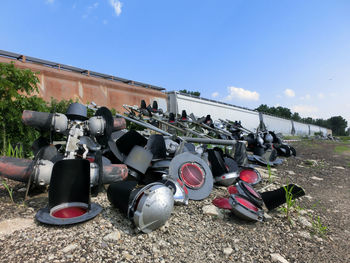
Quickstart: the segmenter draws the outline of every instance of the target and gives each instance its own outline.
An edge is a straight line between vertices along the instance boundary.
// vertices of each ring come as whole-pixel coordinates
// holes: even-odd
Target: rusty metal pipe
[[[126,122],[124,118],[118,118],[114,117],[113,120],[113,131],[118,131],[126,128]]]
[[[52,113],[42,112],[32,111],[28,110],[24,110],[22,114],[22,122],[26,125],[35,128],[39,130],[47,131],[50,130],[52,122],[53,115]]]
[[[127,178],[128,174],[128,169],[126,165],[122,164],[112,164],[108,165],[104,165],[103,168],[103,178],[102,180],[103,184],[109,184],[117,181],[124,180]]]
[[[0,159],[0,176],[13,180],[21,182],[28,182],[29,178],[32,173],[34,168],[32,164],[33,162],[32,160],[15,158],[11,157],[1,156]]]

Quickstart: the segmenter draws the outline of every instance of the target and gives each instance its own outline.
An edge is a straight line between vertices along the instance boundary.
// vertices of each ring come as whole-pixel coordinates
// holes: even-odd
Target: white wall
[[[309,125],[304,123],[296,122],[294,122],[295,134],[296,135],[309,135]]]
[[[229,105],[207,100],[195,97],[192,97],[180,94],[176,94],[176,96],[170,94],[168,109],[172,112],[181,114],[182,110],[186,110],[187,114],[193,113],[197,117],[201,117],[210,114],[213,120],[224,119],[228,119],[233,121],[237,120],[237,121],[241,120],[244,127],[250,130],[255,131],[259,124],[259,116],[258,112],[256,112]]]
[[[210,114],[213,120],[224,119],[228,119],[232,121],[241,121],[243,127],[255,132],[260,122],[258,112],[252,110],[241,108],[240,107],[206,99],[180,94],[176,92],[168,92],[167,110],[170,112],[181,114],[182,110],[186,110],[187,114],[193,113],[197,117],[201,117]],[[281,133],[285,135],[292,135],[292,121],[274,116],[263,114],[263,120],[268,130],[274,131],[276,133]],[[327,133],[327,129],[322,127],[293,121],[295,130],[295,135],[309,135],[309,126],[310,128],[310,135],[312,135],[316,132],[323,132],[325,136]]]
[[[284,119],[269,115],[263,114],[263,121],[267,129],[267,130],[274,131],[277,133],[287,134],[291,134],[292,130],[292,124],[291,120]]]

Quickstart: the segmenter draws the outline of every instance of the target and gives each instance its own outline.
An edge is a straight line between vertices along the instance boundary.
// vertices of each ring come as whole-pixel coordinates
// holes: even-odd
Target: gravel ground
[[[293,209],[290,223],[282,211],[277,210],[267,213],[266,222],[249,223],[236,218],[229,212],[220,209],[217,215],[205,214],[202,209],[210,205],[215,197],[227,195],[225,187],[216,187],[207,199],[200,201],[190,201],[188,206],[176,206],[171,217],[165,226],[149,234],[136,234],[131,223],[121,215],[119,211],[110,206],[105,193],[101,193],[92,199],[104,208],[102,213],[92,220],[81,224],[65,227],[55,227],[43,225],[34,220],[35,212],[47,204],[47,193],[36,194],[24,203],[24,184],[7,181],[14,190],[14,203],[12,203],[5,188],[0,185],[0,262],[7,262],[274,262],[350,262],[350,214],[349,210],[350,182],[350,144],[345,145],[349,151],[341,152],[334,150],[341,143],[325,141],[303,141],[293,143],[299,157],[286,159],[284,163],[272,171],[273,177],[268,179],[267,168],[260,168],[265,180],[255,188],[275,189],[286,183],[297,183],[305,189],[307,195],[297,200],[297,206],[302,209]],[[321,231],[324,227],[328,228],[325,233]]]

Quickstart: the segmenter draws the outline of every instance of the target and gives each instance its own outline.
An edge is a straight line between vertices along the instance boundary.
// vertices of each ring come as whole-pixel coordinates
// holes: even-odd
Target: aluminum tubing
[[[171,136],[173,135],[156,127],[150,124],[137,120],[131,118],[120,114],[116,113],[116,116],[119,117],[123,118],[127,120],[137,124],[143,127],[148,128],[152,130],[160,133],[167,136]]]
[[[28,182],[29,178],[32,173],[34,168],[33,161],[28,159],[24,159],[9,157],[3,156],[1,157],[0,158],[0,176],[13,180],[21,182]]]
[[[108,165],[103,166],[102,184],[108,184],[126,179],[128,175],[128,170],[126,165],[122,164],[112,164]],[[51,177],[53,165],[51,162],[44,160],[39,160],[38,164],[35,168],[35,174],[34,183],[38,185],[49,185]],[[98,185],[98,171],[99,169],[97,163],[90,163],[90,181],[92,185]],[[51,163],[52,165],[48,164]]]
[[[199,143],[208,144],[225,145],[234,145],[238,142],[235,140],[230,140],[214,139],[200,138],[184,137],[180,137],[181,139],[187,141],[185,142]]]

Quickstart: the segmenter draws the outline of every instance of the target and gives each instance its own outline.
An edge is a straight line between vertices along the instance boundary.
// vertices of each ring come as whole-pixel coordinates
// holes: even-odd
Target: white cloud
[[[55,0],[46,0],[46,3],[49,4],[53,4]]]
[[[219,93],[218,92],[214,92],[211,94],[212,98],[215,98],[219,96]]]
[[[285,89],[284,94],[288,97],[295,97],[295,92],[291,89]]]
[[[319,93],[318,96],[319,99],[324,99],[325,95],[323,93]]]
[[[109,24],[107,23],[109,22],[105,19],[101,22],[105,25]]]
[[[122,10],[122,8],[123,4],[118,0],[109,0],[110,5],[112,6],[117,16],[119,16],[121,14]]]
[[[237,98],[243,100],[249,100],[258,101],[259,99],[259,93],[255,92],[257,91],[252,91],[246,90],[242,88],[238,88],[233,86],[227,88],[229,93],[229,95],[225,97],[225,100],[232,100],[233,98]]]
[[[297,112],[301,114],[310,114],[318,112],[318,108],[314,106],[308,105],[296,105],[292,107],[292,111],[295,112]]]

